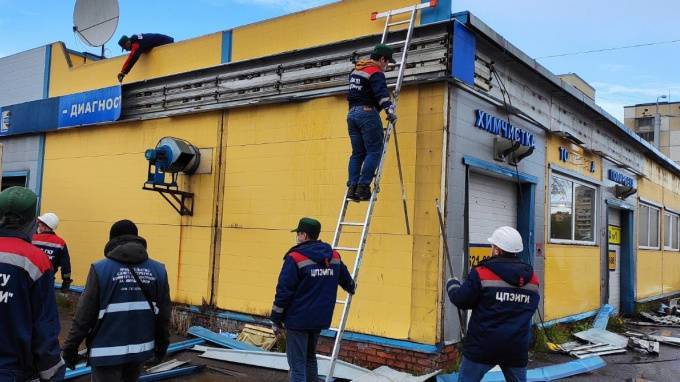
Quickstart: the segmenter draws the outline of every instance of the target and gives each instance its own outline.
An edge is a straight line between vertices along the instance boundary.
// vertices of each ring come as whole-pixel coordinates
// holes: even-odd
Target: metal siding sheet
[[[46,47],[41,47],[13,55],[0,58],[0,106],[15,104],[39,99],[43,97],[45,70],[45,65]]]
[[[489,238],[495,229],[501,226],[507,226],[516,227],[517,223],[517,197],[516,184],[496,178],[471,172],[470,177],[470,243],[481,244],[487,244],[487,238]]]
[[[462,24],[454,19],[453,26],[452,47],[453,51],[452,73],[453,77],[459,79],[474,87],[474,72],[476,48],[476,42],[474,34],[470,31]]]

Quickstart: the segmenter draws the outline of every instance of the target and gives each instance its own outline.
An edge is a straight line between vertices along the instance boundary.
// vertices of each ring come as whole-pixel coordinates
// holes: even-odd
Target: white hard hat
[[[504,226],[499,228],[494,231],[490,238],[488,238],[488,242],[492,244],[506,252],[511,253],[519,253],[523,251],[523,245],[522,238],[519,232],[515,229],[508,226]]]
[[[56,229],[59,223],[59,219],[57,215],[53,213],[49,212],[38,217],[38,220],[46,225],[53,230],[57,230]]]

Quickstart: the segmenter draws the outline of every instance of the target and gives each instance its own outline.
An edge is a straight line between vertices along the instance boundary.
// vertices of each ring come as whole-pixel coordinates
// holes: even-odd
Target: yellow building
[[[140,60],[120,87],[115,79],[124,57],[82,62],[58,42],[50,47],[48,99],[2,108],[12,115],[0,137],[44,132],[41,211],[54,211],[61,217],[60,234],[69,242],[75,283],[83,285],[90,264],[101,258],[110,225],[122,217],[135,221],[147,240],[151,256],[167,265],[173,302],[190,306],[211,305],[222,319],[243,322],[266,322],[283,256],[294,240],[290,230],[301,216],[314,216],[323,223],[322,240],[331,241],[344,191],[350,146],[347,138],[345,94],[351,60],[366,54],[376,42],[383,24],[370,21],[370,12],[412,5],[410,0],[375,1],[346,0],[306,11],[156,48]],[[590,96],[540,66],[474,16],[466,12],[450,15],[450,3],[442,0],[436,8],[422,13],[409,54],[410,62],[398,106],[398,137],[412,233],[406,233],[394,148],[388,156],[343,348],[352,350],[344,359],[370,367],[384,364],[415,371],[445,367],[454,355],[453,344],[460,341],[458,316],[442,288],[448,276],[448,260],[459,277],[489,254],[488,237],[496,226],[511,225],[521,232],[526,245],[521,259],[534,265],[542,286],[541,316],[551,323],[591,316],[604,302],[630,313],[636,302],[680,291],[680,272],[676,271],[680,168],[603,112]],[[179,215],[157,192],[143,191],[148,166],[143,154],[165,136],[179,137],[201,149],[201,170],[194,175],[179,175],[179,190],[193,194],[192,214]],[[443,205],[446,235],[441,236],[435,203]],[[367,348],[394,355],[381,360],[366,358]],[[86,108],[106,106],[109,99],[112,106],[91,120]],[[325,331],[319,350],[328,351],[333,333]],[[27,117],[39,109],[47,116],[36,121]],[[452,251],[447,261],[443,248],[444,238]],[[60,114],[75,118],[76,122],[60,121]],[[342,253],[345,263],[353,262],[351,253]],[[395,355],[409,352],[408,362]],[[387,72],[388,81],[394,82],[395,73]],[[350,211],[350,220],[361,212]]]
[[[677,162],[680,162],[680,102],[662,102],[657,103],[647,103],[624,107],[624,122],[626,126],[634,131],[644,139],[651,143],[665,155]],[[667,96],[661,95],[658,100],[666,99]]]

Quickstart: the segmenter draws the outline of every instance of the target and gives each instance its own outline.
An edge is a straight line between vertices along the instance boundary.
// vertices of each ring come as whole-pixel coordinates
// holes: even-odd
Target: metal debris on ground
[[[606,366],[606,362],[599,356],[592,356],[587,358],[575,360],[564,363],[538,368],[527,370],[527,382],[544,382],[553,381],[581,374],[588,373]],[[506,382],[501,371],[496,372],[488,372],[480,382]],[[451,374],[441,374],[436,377],[437,382],[458,382],[458,373]]]
[[[286,354],[284,353],[269,352],[260,350],[256,351],[251,351],[219,348],[201,347],[195,347],[195,350],[206,350],[200,357],[241,364],[268,368],[278,370],[288,371],[289,367]],[[369,370],[353,364],[338,360],[335,366],[334,377],[339,378],[353,380],[369,372]],[[323,376],[328,374],[330,364],[330,357],[317,354],[318,374]]]
[[[607,326],[609,318],[614,311],[614,306],[607,304],[603,304],[599,310],[594,320],[592,327],[597,329],[601,329],[605,330]]]
[[[673,346],[680,346],[680,337],[675,337],[660,335],[656,335],[639,333],[635,332],[628,331],[623,334],[629,337],[643,338],[643,339],[656,341],[662,343]]]
[[[246,343],[237,340],[224,335],[219,334],[209,330],[203,327],[197,326],[193,326],[189,328],[188,333],[194,336],[199,337],[208,341],[227,348],[243,350],[261,351],[263,350],[256,346]]]
[[[353,382],[424,382],[433,377],[441,372],[441,369],[429,374],[420,376],[414,376],[411,374],[397,371],[387,366],[382,366],[358,378],[353,380]]]
[[[680,326],[680,317],[678,317],[671,315],[659,316],[655,315],[645,312],[640,312],[640,316],[656,323],[668,325]]]
[[[178,367],[183,365],[187,363],[186,361],[181,361],[174,359],[173,359],[166,362],[164,362],[149,368],[145,371],[148,373],[153,373],[170,370]]]
[[[620,347],[614,346],[607,344],[590,344],[586,345],[572,349],[569,353],[571,355],[581,359],[596,356],[609,355],[614,354],[625,353],[627,349]]]
[[[247,374],[230,369],[212,366],[207,364],[206,368],[212,371],[222,374],[234,377],[245,377],[248,375]]]
[[[659,341],[654,341],[638,338],[629,338],[628,347],[634,350],[647,354],[659,355]]]
[[[253,345],[269,352],[276,343],[276,336],[271,328],[247,324],[246,324],[241,332],[236,339],[241,342]]]
[[[151,382],[156,381],[189,375],[197,372],[203,369],[204,365],[192,365],[159,372],[141,375],[138,380],[140,382]]]
[[[592,328],[587,330],[575,333],[573,333],[574,336],[582,340],[595,344],[608,344],[620,348],[625,348],[628,343],[628,339],[624,336],[601,329]]]

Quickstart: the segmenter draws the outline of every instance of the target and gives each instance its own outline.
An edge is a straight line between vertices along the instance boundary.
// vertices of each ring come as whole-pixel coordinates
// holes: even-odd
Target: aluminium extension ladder
[[[394,122],[389,122],[385,134],[383,152],[375,176],[374,187],[362,222],[350,222],[345,220],[349,205],[352,201],[345,192],[336,227],[332,244],[334,250],[346,252],[352,252],[356,254],[353,266],[352,275],[353,281],[357,281],[373,211],[376,202],[388,150],[390,137],[394,134],[397,162],[400,179],[402,198],[407,234],[410,234],[405,191],[397,140],[396,129]],[[399,68],[395,87],[392,93],[392,102],[396,108],[403,80],[407,54],[412,37],[418,11],[422,9],[436,6],[438,1],[435,0],[381,13],[375,12],[371,15],[371,20],[375,20],[385,18],[385,25],[380,43],[385,44],[391,28],[399,25],[408,24],[405,40],[387,43],[388,46],[402,46],[401,59],[394,64]],[[348,317],[352,299],[352,295],[348,294],[345,300],[336,300],[336,305],[343,305],[343,308],[338,328],[330,328],[336,331],[336,335],[330,361],[329,371],[325,382],[332,382],[335,365],[338,359],[341,343]],[[340,246],[340,238],[344,227],[361,227],[360,239],[357,247]],[[407,20],[392,22],[392,16],[410,14]]]

